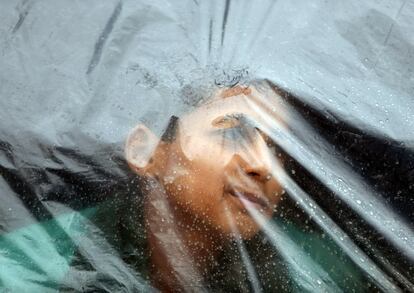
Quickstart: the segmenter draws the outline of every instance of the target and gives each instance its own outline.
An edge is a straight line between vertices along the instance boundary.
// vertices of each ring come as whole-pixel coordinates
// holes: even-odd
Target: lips
[[[244,208],[246,204],[247,205],[251,205],[255,208],[269,209],[270,205],[269,201],[262,195],[255,193],[246,191],[242,191],[234,189],[230,189],[226,191],[232,196],[238,199],[243,205]]]

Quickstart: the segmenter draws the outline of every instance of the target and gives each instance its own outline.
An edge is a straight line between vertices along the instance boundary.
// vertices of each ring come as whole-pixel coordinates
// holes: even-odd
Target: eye
[[[221,140],[229,143],[238,145],[246,140],[245,136],[239,128],[220,128],[215,131],[215,135],[219,137]]]
[[[216,129],[215,133],[219,134],[221,138],[233,144],[233,147],[245,147],[253,145],[256,137],[256,130],[252,127],[246,123],[246,119],[243,113],[231,113],[215,118],[212,122],[212,124]]]
[[[246,174],[253,177],[257,177],[261,175],[260,174],[256,172],[252,171],[250,172],[249,172]]]

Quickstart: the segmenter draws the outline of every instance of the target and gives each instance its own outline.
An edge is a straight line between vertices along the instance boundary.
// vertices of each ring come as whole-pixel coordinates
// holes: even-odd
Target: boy
[[[173,117],[163,136],[159,139],[145,125],[138,125],[129,135],[126,145],[126,158],[131,169],[143,178],[147,193],[145,205],[145,218],[148,240],[150,249],[151,277],[156,287],[163,291],[194,290],[203,288],[203,280],[214,267],[225,243],[236,237],[250,240],[260,229],[258,223],[252,217],[248,210],[254,209],[267,219],[271,218],[283,191],[281,185],[271,172],[278,163],[267,144],[268,138],[255,126],[262,124],[263,114],[271,115],[275,120],[284,120],[281,115],[277,116],[268,109],[277,107],[278,94],[268,86],[261,85],[260,91],[252,86],[245,87],[240,85],[229,89],[220,90],[208,101],[180,119]]]

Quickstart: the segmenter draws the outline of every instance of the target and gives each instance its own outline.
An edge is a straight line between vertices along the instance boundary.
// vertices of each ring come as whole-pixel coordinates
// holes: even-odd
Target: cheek
[[[218,170],[214,170],[207,168],[198,168],[194,166],[187,171],[185,176],[176,176],[173,181],[165,185],[168,195],[172,202],[178,205],[182,208],[196,216],[206,216],[213,217],[214,209],[219,205],[223,195],[223,185],[222,178]]]
[[[266,184],[265,187],[265,193],[267,194],[271,204],[274,206],[278,206],[277,205],[280,201],[283,193],[283,189],[281,185],[276,180],[272,180]]]
[[[196,164],[205,168],[210,166],[216,169],[223,169],[231,160],[237,150],[233,145],[229,145],[229,143],[221,139],[216,137],[212,138],[200,137],[193,137],[189,138],[187,137],[185,142],[182,146],[183,151],[186,157],[192,161],[197,163]]]

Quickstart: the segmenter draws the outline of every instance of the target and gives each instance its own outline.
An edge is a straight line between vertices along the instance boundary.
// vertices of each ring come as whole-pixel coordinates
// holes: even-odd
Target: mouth
[[[270,208],[270,204],[268,200],[262,195],[255,193],[230,189],[229,191],[228,189],[228,194],[237,199],[242,205],[244,209],[248,208],[252,208],[258,210],[262,209],[266,210]]]

